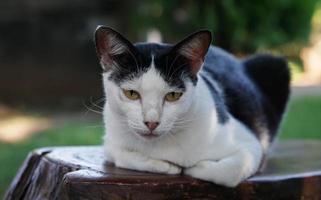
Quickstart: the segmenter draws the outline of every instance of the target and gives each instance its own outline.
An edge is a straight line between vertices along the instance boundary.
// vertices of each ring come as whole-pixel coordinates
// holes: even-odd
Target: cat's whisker
[[[98,128],[102,128],[105,126],[103,125],[95,125],[91,126],[87,126],[84,128],[91,129]]]
[[[128,124],[130,127],[135,128],[135,129],[140,131],[144,131],[144,130],[140,124],[139,126],[139,124],[132,121],[129,121]]]
[[[92,105],[93,106],[99,109],[103,110],[103,107],[98,105],[98,104],[93,101],[92,102],[92,98],[90,98],[90,102]],[[98,101],[95,102],[100,102],[100,104],[103,100],[104,102],[104,100],[105,99],[101,100],[102,98]]]
[[[176,127],[174,128],[179,127],[188,127],[190,123],[177,123],[173,124],[173,127]]]
[[[94,103],[98,104],[103,102],[106,101],[106,97],[102,97],[98,99],[94,102]]]
[[[185,125],[174,125],[173,124],[172,129],[187,129],[187,126]]]
[[[100,114],[101,116],[102,112],[103,111],[97,110],[96,110],[92,108],[87,105],[85,105],[87,104],[83,102],[83,106],[87,109],[87,113],[89,111],[93,112],[97,114]]]
[[[183,124],[193,122],[197,120],[196,118],[192,118],[190,119],[184,119],[175,121],[174,125],[175,124]]]
[[[192,120],[180,121],[176,122],[173,124],[173,128],[181,128],[185,129],[189,127],[190,127],[191,124],[197,120],[195,119],[196,120]]]

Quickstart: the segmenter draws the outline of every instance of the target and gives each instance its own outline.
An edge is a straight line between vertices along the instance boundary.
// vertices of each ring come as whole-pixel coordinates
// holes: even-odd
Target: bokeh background
[[[254,53],[270,53],[286,56],[292,71],[292,96],[284,122],[279,135],[279,139],[321,139],[321,0],[315,0],[217,0],[213,1],[209,0],[138,0],[134,1],[100,0],[54,0],[0,0],[0,199],[29,151],[42,146],[77,145],[100,145],[103,132],[101,117],[101,107],[104,102],[101,80],[101,70],[96,57],[93,42],[93,33],[97,25],[104,24],[115,28],[132,41],[151,41],[176,42],[190,33],[203,28],[211,30],[214,36],[213,44],[221,47],[241,58]]]

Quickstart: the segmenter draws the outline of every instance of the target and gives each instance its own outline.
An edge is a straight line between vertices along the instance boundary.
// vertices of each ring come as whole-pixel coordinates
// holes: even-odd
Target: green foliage
[[[176,41],[188,33],[201,28],[206,28],[211,29],[214,34],[214,43],[226,49],[236,52],[250,52],[260,48],[270,48],[290,42],[305,43],[309,35],[311,18],[316,4],[319,0],[249,0],[245,1],[229,0],[214,1],[208,0],[193,1],[185,0],[174,0],[170,1],[156,0],[151,1],[143,0],[136,3],[137,9],[131,12],[130,17],[130,30],[137,34],[136,29],[139,33],[143,33],[150,28],[154,27],[160,29],[164,35],[166,41]]]

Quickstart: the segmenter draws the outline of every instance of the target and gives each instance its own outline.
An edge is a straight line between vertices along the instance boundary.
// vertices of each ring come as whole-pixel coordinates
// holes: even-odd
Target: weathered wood
[[[269,155],[268,160],[262,172],[242,183],[236,188],[227,188],[181,175],[167,175],[147,173],[117,168],[108,163],[104,163],[102,147],[65,147],[40,149],[33,152],[29,155],[7,192],[5,199],[64,199],[68,200],[73,199],[270,199],[321,199],[321,142],[313,141],[283,141],[274,147]]]

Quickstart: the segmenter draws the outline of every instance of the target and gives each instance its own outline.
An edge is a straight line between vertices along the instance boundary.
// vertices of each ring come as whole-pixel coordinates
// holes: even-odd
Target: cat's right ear
[[[124,54],[124,56],[134,56],[133,52],[135,48],[130,42],[119,33],[111,28],[110,27],[102,26],[98,26],[95,32],[95,41],[96,51],[101,64],[104,70],[104,71],[108,71],[112,69],[117,64],[116,57],[120,55]]]

